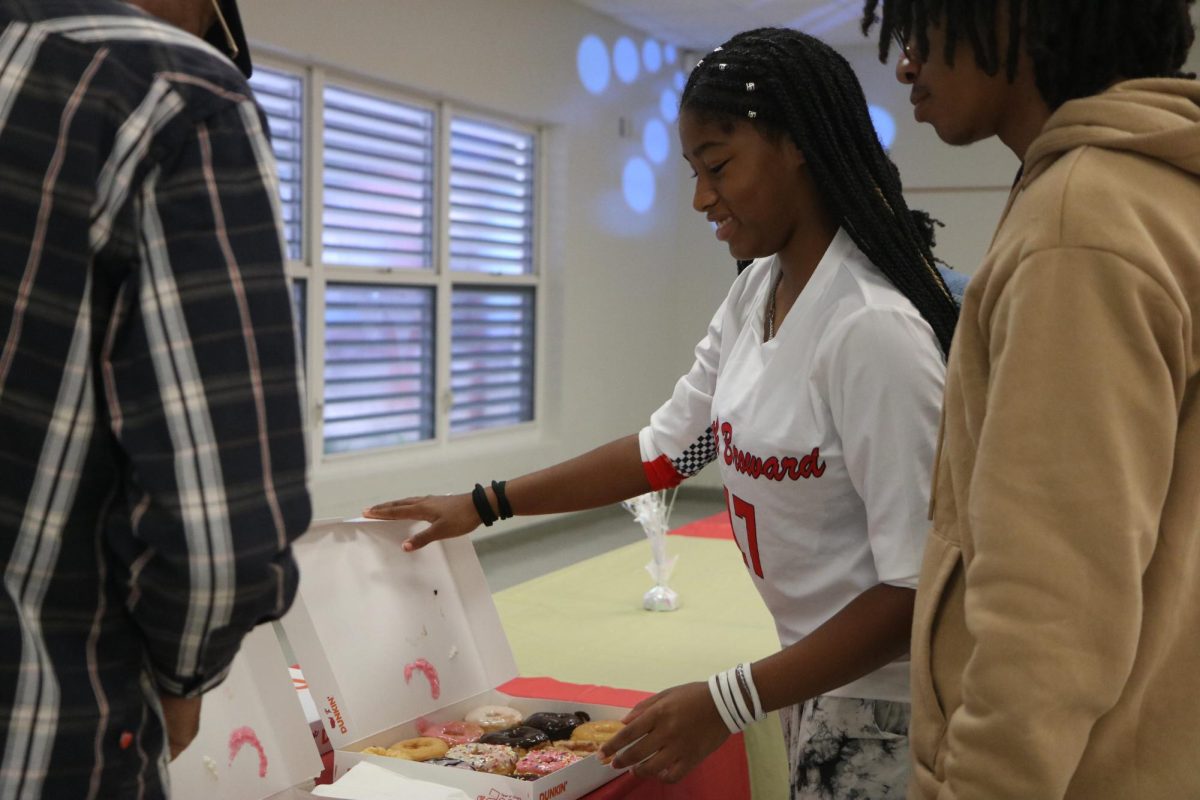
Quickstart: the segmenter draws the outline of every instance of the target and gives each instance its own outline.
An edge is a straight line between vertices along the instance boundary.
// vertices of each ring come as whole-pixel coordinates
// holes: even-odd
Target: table
[[[522,676],[550,675],[578,685],[624,687],[646,693],[697,680],[740,661],[753,661],[780,649],[774,624],[745,570],[724,514],[680,527],[669,540],[668,551],[680,557],[670,584],[681,596],[681,609],[668,613],[645,612],[640,605],[643,593],[653,584],[643,567],[650,559],[648,542],[638,542],[495,593],[494,599]],[[742,739],[750,780],[729,794],[703,783],[688,798],[776,800],[789,795],[786,759],[778,717],[773,713],[766,721],[749,726]],[[554,609],[554,618],[570,622],[547,630],[547,609]]]

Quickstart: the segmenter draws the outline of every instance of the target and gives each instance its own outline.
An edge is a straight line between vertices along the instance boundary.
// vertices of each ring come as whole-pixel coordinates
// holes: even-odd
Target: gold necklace
[[[781,270],[771,289],[764,327],[765,329],[765,335],[764,342],[770,341],[775,336],[775,329],[774,325],[776,306],[776,294],[781,284],[783,275]]]

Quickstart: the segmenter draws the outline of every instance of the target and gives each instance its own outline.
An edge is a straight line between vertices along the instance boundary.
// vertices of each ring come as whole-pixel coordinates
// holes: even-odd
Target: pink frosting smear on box
[[[243,746],[249,744],[259,753],[259,778],[265,778],[268,768],[268,761],[261,743],[253,729],[247,726],[243,726],[232,731],[229,740],[229,760],[230,766]]]
[[[436,700],[440,695],[440,682],[436,668],[426,660],[422,658],[408,664],[404,668],[404,678],[406,684],[410,683],[413,673],[418,670],[422,672],[427,678],[430,686],[432,698]]]

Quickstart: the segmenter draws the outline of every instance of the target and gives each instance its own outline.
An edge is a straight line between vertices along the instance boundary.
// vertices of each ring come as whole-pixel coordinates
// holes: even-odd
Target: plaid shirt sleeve
[[[126,607],[145,640],[151,671],[161,691],[184,696],[198,695],[222,681],[244,635],[257,624],[283,615],[294,597],[299,576],[288,545],[310,522],[300,374],[289,285],[285,275],[273,162],[259,112],[250,98],[240,98],[201,121],[180,118],[169,147],[152,149],[139,183],[130,193],[129,220],[136,239],[136,265],[122,289],[103,355],[104,384],[113,433],[126,456],[128,525],[110,526],[109,543],[127,587]]]

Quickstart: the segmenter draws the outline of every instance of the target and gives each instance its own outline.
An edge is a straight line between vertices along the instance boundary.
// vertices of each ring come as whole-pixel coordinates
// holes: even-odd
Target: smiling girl
[[[590,508],[676,485],[715,459],[722,474],[736,541],[749,572],[775,621],[783,650],[760,661],[662,692],[633,709],[622,732],[603,749],[617,766],[675,782],[736,730],[778,708],[784,723],[793,798],[897,798],[907,785],[908,647],[915,586],[925,539],[928,492],[945,362],[958,311],[931,256],[932,224],[906,208],[897,172],[876,137],[859,83],[846,61],[816,39],[788,29],[761,29],[737,35],[697,64],[682,95],[679,131],[684,156],[695,174],[694,209],[706,216],[735,259],[757,259],[739,275],[696,349],[694,365],[643,430],[569,461],[474,493],[393,501],[367,510],[368,517],[426,520],[431,526],[410,538],[410,549],[513,514],[542,514]]]

